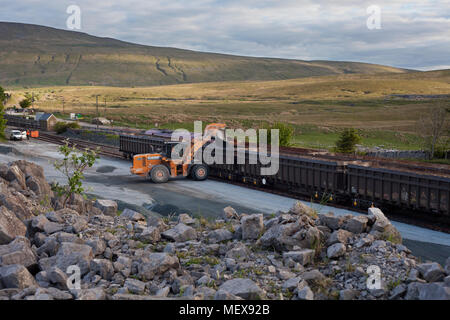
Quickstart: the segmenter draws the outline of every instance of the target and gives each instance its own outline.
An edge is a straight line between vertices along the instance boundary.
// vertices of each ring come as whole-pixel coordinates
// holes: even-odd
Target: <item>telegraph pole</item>
[[[99,123],[99,121],[98,117],[99,118],[98,100],[99,95],[96,95],[96,107],[97,119],[96,124],[97,122],[97,130],[99,126],[98,121]]]

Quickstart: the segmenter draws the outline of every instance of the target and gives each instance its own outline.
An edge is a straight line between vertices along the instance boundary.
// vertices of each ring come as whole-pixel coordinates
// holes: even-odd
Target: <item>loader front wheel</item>
[[[209,172],[209,167],[204,164],[197,164],[199,165],[194,165],[191,170],[191,176],[194,180],[201,181],[205,180],[208,178]]]
[[[167,167],[163,165],[156,165],[151,169],[150,176],[151,180],[156,183],[164,183],[168,181],[169,177],[169,171]]]

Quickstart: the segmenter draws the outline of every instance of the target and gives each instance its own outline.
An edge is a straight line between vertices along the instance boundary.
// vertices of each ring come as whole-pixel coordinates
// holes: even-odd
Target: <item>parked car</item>
[[[26,131],[14,130],[12,130],[10,134],[10,140],[22,140],[27,139],[27,136]]]

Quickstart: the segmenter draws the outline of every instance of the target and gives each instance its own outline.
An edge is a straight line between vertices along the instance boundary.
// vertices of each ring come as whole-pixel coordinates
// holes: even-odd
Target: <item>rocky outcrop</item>
[[[304,300],[333,299],[349,300],[356,299],[449,299],[450,272],[450,258],[444,267],[434,262],[420,263],[402,243],[399,233],[379,209],[371,208],[367,216],[321,214],[301,203],[297,203],[286,213],[281,212],[271,216],[238,213],[231,207],[226,207],[217,220],[209,221],[184,214],[171,218],[147,217],[129,208],[117,215],[117,202],[106,200],[91,201],[80,197],[71,197],[66,208],[61,207],[61,202],[46,188],[41,169],[24,161],[0,167],[0,250],[0,299],[53,300],[94,300],[217,299],[221,300],[264,299],[281,299]],[[373,269],[378,266],[381,270],[379,287],[369,287],[367,281]],[[52,199],[42,206],[47,195]],[[14,204],[16,212],[9,210]]]

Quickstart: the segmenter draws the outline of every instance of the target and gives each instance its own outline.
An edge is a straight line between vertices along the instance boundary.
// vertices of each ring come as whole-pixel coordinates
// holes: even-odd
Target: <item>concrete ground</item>
[[[187,213],[209,217],[217,217],[226,206],[231,206],[241,213],[273,213],[279,211],[288,211],[297,200],[289,198],[211,180],[200,182],[184,179],[172,180],[165,184],[154,184],[141,177],[129,173],[130,162],[125,160],[106,158],[100,158],[95,165],[86,172],[85,186],[88,188],[87,192],[101,198],[114,199],[135,206],[142,206],[146,208],[165,215],[173,213]],[[0,162],[7,162],[22,159],[34,162],[42,166],[48,181],[65,182],[63,176],[54,170],[53,162],[60,157],[56,145],[34,140],[30,141],[9,142],[0,144]],[[394,221],[393,223],[401,233],[407,245],[415,255],[419,256],[424,260],[431,260],[443,263],[450,254],[450,234],[439,232]],[[347,210],[313,204],[319,212],[333,212],[337,215],[358,213]]]

